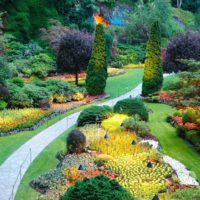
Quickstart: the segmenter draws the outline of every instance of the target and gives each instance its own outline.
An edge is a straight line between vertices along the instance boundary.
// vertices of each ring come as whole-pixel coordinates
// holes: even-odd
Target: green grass
[[[40,127],[33,131],[28,131],[20,132],[16,134],[10,136],[0,137],[0,165],[15,151],[22,145],[34,136],[51,125],[52,125],[68,115],[81,110],[82,109],[88,106],[89,105],[86,105],[64,114],[56,117],[40,126]],[[132,69],[128,70],[124,70],[127,72],[124,74],[119,76],[107,78],[109,79],[107,81],[106,92],[110,94],[110,98],[114,98],[123,94],[129,91],[137,86],[141,82],[143,74],[143,69]],[[107,98],[106,100],[100,101],[94,104],[109,100]]]
[[[106,87],[106,92],[110,94],[112,98],[113,98],[117,97],[131,90],[136,87],[136,86],[142,82],[143,73],[143,69],[139,68],[140,69],[125,69],[126,73],[119,76],[108,78],[107,84]]]
[[[170,114],[172,114],[175,110],[175,109],[169,106],[160,104],[153,104],[147,103],[148,107],[153,110],[153,112],[150,116],[149,124],[151,129],[151,132],[156,136],[160,143],[162,147],[164,154],[166,154],[171,157],[178,160],[185,165],[188,169],[192,171],[196,174],[198,181],[200,181],[200,157],[198,153],[194,150],[191,147],[188,143],[181,138],[176,135],[176,129],[172,127],[169,123],[166,122],[166,117]]]

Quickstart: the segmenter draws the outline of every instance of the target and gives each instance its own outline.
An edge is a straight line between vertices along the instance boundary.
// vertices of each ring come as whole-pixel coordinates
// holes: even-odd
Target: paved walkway
[[[17,190],[20,183],[20,181],[30,165],[33,160],[43,151],[45,147],[49,144],[65,131],[76,123],[78,117],[81,112],[77,112],[64,118],[58,122],[46,129],[41,132],[24,144],[9,157],[0,167],[0,200],[13,200]],[[130,97],[130,96],[135,97],[140,94],[141,94],[141,90],[142,84],[139,84],[136,88],[129,92],[116,98],[100,104],[98,105],[107,105],[112,106],[118,101]],[[17,177],[20,169],[21,167],[21,176]],[[13,190],[13,185],[15,186]]]

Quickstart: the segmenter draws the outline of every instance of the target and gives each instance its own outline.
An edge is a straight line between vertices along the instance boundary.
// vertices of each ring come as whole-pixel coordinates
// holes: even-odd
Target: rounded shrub
[[[67,151],[70,153],[81,153],[84,149],[86,145],[86,138],[85,136],[80,130],[76,129],[74,130],[72,130],[68,135],[66,140],[67,144]]]
[[[191,110],[189,110],[185,112],[183,116],[182,121],[184,123],[188,122],[193,123],[195,123],[198,117],[198,113],[197,115],[196,112]]]
[[[61,200],[73,200],[77,199],[84,200],[95,200],[93,199],[102,200],[108,200],[112,199],[117,200],[132,200],[134,199],[128,191],[121,186],[119,184],[116,180],[112,180],[107,177],[102,175],[98,175],[98,176],[91,178],[84,178],[83,181],[76,181],[74,186],[68,188],[67,192],[62,196],[61,195]]]
[[[82,126],[86,125],[87,124],[92,124],[98,122],[99,124],[102,120],[106,119],[112,115],[112,109],[108,106],[91,106],[87,108],[82,111],[78,118],[77,122],[79,127]],[[95,118],[98,117],[98,120]]]
[[[126,98],[128,99],[121,100],[116,103],[114,107],[114,111],[115,113],[119,113],[126,114],[130,116],[133,115],[138,114],[142,120],[147,121],[148,121],[148,112],[143,102],[140,100],[136,98],[130,99],[132,98]]]
[[[15,77],[9,81],[15,84],[20,87],[23,87],[25,83],[24,84],[24,79],[23,79],[19,77]]]

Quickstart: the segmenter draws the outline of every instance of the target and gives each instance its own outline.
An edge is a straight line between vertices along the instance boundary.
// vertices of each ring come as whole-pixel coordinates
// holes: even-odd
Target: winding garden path
[[[55,124],[42,131],[20,147],[20,148],[7,158],[7,159],[0,167],[0,200],[5,200],[14,199],[17,190],[21,180],[26,171],[34,159],[42,152],[45,147],[49,144],[61,134],[76,123],[78,117],[81,112],[77,112],[70,115],[61,120]],[[130,97],[130,96],[135,97],[141,93],[141,84],[134,89],[129,92],[114,99],[105,102],[97,105],[107,105],[112,106],[118,101]],[[15,186],[13,189],[13,184]],[[19,172],[20,169],[20,174]]]

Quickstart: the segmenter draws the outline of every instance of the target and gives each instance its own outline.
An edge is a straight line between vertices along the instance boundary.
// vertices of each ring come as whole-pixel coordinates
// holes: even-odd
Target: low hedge
[[[126,98],[128,99],[121,100],[116,103],[114,107],[114,111],[115,113],[119,113],[126,114],[130,116],[133,115],[138,114],[142,120],[147,121],[148,121],[148,113],[147,109],[142,101],[136,98]]]
[[[87,108],[82,111],[78,118],[77,122],[79,127],[82,126],[86,125],[87,124],[92,124],[98,122],[99,124],[102,120],[106,119],[112,115],[112,109],[108,106],[91,106]],[[97,117],[100,119],[96,120],[96,118]]]

